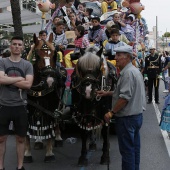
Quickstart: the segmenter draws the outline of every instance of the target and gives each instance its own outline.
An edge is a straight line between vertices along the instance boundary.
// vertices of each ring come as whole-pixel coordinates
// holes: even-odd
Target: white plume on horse
[[[86,87],[85,94],[86,92],[86,98],[89,99],[90,99],[91,95],[90,96],[92,89],[92,84],[90,84],[90,85]]]
[[[48,77],[47,80],[46,79],[49,89],[51,87],[54,81],[54,78],[52,77]]]

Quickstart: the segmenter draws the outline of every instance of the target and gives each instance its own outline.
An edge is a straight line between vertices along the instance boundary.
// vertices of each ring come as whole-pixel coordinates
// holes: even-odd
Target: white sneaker
[[[168,93],[170,91],[168,90],[164,90],[163,93]]]

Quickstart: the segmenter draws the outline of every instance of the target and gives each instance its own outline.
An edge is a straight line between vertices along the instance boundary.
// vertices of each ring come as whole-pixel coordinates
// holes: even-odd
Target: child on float
[[[96,46],[100,46],[102,44],[102,40],[103,30],[100,24],[100,18],[97,16],[93,16],[91,19],[92,28],[91,26],[89,29],[88,34],[88,38],[91,44],[95,44]]]
[[[78,12],[77,17],[78,21],[81,21],[82,23],[82,19],[83,19],[86,8],[86,4],[84,3],[80,3],[78,6]]]
[[[113,50],[118,47],[127,45],[127,44],[121,41],[119,41],[120,35],[121,35],[119,31],[119,29],[112,29],[110,33],[111,38],[110,39],[106,44],[105,46],[105,50],[104,54],[107,60],[113,64],[115,67],[116,65],[115,56],[116,52]]]
[[[65,29],[65,25],[63,21],[58,21],[56,25],[55,29],[51,30],[48,34],[47,36],[47,40],[48,40],[51,33],[53,33],[53,40],[56,52],[57,52],[58,56],[57,60],[57,64],[61,63],[63,60],[63,51],[67,48],[68,42],[64,31]]]
[[[93,17],[92,12],[93,14],[93,9],[91,8],[86,8],[84,14],[83,13],[82,23],[84,27],[86,32],[88,32],[89,28],[91,25],[91,18]]]
[[[64,16],[62,17],[67,16],[68,16],[67,11],[67,9],[71,9],[69,10],[73,11],[75,10],[74,1],[75,0],[67,0],[64,2],[66,2],[64,6],[60,7],[62,8],[60,9],[58,14],[56,15],[59,16]],[[74,10],[73,9],[74,7]]]
[[[102,38],[103,42],[103,46],[105,46],[108,41],[111,37],[110,33],[112,29],[119,29],[117,25],[114,25],[116,24],[112,21],[108,21],[104,30],[103,37]],[[131,43],[129,41],[124,34],[124,33],[119,30],[120,35],[121,34],[119,38],[119,41],[122,41],[126,43],[127,44]]]
[[[131,14],[127,16],[125,22],[125,26],[123,27],[121,27],[121,29],[125,34],[129,41],[131,42],[135,41],[135,31],[136,27],[135,29],[136,26],[135,21],[136,23],[135,15],[133,14]]]
[[[66,68],[71,68],[73,67],[72,63],[76,64],[78,60],[75,60],[71,61],[71,57],[70,55],[74,53],[75,54],[81,53],[80,52],[80,48],[83,49],[85,49],[90,46],[90,44],[87,38],[84,36],[85,30],[83,26],[80,25],[76,27],[75,32],[76,36],[77,36],[74,42],[75,46],[75,50],[70,52],[66,55],[65,55],[64,59],[65,57],[65,62]]]
[[[83,24],[88,23],[89,23],[91,19],[93,16],[92,17],[93,9],[91,8],[86,8],[84,14],[83,15],[82,22]]]
[[[75,31],[75,29],[77,26],[83,24],[81,22],[77,20],[76,14],[73,12],[72,12],[68,15],[69,21],[70,22],[67,22],[68,29],[66,30],[71,31]]]
[[[111,8],[111,11],[116,10],[117,10],[117,3],[113,0],[103,0],[103,1],[101,4],[102,15],[103,14],[105,13],[110,11]],[[109,9],[109,11],[107,10]],[[109,8],[108,8],[108,7],[109,7]]]
[[[113,16],[113,22],[116,23],[114,24],[118,26],[119,30],[121,30],[121,28],[126,26],[126,25],[122,20],[119,13],[115,13]]]

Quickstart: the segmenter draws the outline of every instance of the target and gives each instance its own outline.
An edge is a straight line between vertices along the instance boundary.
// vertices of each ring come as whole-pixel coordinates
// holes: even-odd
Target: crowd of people
[[[121,45],[128,44],[133,46],[134,56],[137,60],[141,61],[141,54],[145,53],[144,43],[142,43],[142,38],[144,41],[145,34],[144,28],[144,24],[141,19],[137,19],[139,17],[131,12],[130,8],[122,8],[121,4],[121,0],[105,0],[101,2],[97,1],[92,1],[101,8],[101,15],[113,10],[114,13],[106,19],[103,26],[101,19],[101,16],[94,15],[95,12],[92,8],[86,7],[86,3],[82,3],[77,0],[66,0],[66,3],[61,7],[60,7],[52,18],[52,22],[45,27],[47,34],[47,41],[50,33],[53,33],[54,40],[54,44],[59,55],[59,61],[65,63],[66,68],[71,68],[76,64],[77,60],[72,62],[72,55],[79,52],[79,48],[85,49],[91,45],[99,46],[103,46],[105,50],[105,57],[111,62],[115,64],[114,55],[114,48]],[[63,52],[70,47],[70,43],[74,46],[74,50],[70,52],[67,55]],[[68,32],[73,35],[72,42],[70,42],[71,38],[67,39]],[[137,55],[138,51],[141,52],[139,56]],[[139,40],[135,40],[137,36]],[[136,29],[138,29],[138,34],[136,30]]]

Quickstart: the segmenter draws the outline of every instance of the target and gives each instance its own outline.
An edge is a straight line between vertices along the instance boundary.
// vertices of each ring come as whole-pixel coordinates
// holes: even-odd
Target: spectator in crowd
[[[165,57],[165,61],[163,67],[163,71],[162,69],[163,73],[163,77],[165,88],[166,89],[162,92],[167,93],[169,92],[169,87],[167,79],[170,75],[169,75],[168,71],[167,66],[170,61],[169,51],[168,53],[168,51],[164,51],[163,53],[163,57]]]
[[[132,62],[132,63],[135,67],[139,69],[139,70],[142,74],[143,75],[145,64],[143,57],[143,53],[140,51],[138,51],[137,53],[137,57],[136,55],[134,59]]]

